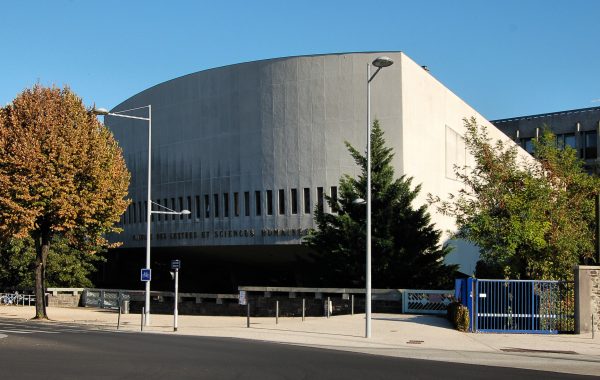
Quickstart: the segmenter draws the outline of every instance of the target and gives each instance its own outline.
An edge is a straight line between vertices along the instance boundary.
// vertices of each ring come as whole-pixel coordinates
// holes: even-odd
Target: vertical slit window
[[[338,198],[337,187],[335,186],[333,186],[329,189],[331,190],[330,194],[331,194],[332,207],[332,211],[335,212],[339,211],[338,210],[338,206],[337,202]]]
[[[169,215],[165,214],[161,214],[163,215],[163,219],[165,222],[168,221]],[[168,204],[168,199],[164,199],[163,207],[168,207],[169,203]],[[162,208],[158,211],[167,211],[163,208]]]
[[[304,203],[304,213],[306,214],[310,214],[311,212],[310,192],[310,188],[305,188],[303,189],[304,195],[303,199]]]
[[[219,216],[219,195],[217,194],[213,194],[213,217],[218,218]]]
[[[224,211],[223,216],[225,217],[229,217],[229,194],[227,193],[223,193],[223,203]]]
[[[246,191],[245,193],[244,191],[244,202],[245,216],[250,216],[250,192]]]
[[[267,203],[267,215],[273,215],[273,197],[272,190],[268,190],[266,191]]]
[[[200,196],[196,195],[195,198],[195,203],[196,219],[200,219],[201,217],[201,211]]]
[[[585,134],[585,142],[584,140],[585,148],[585,159],[592,159],[597,158],[597,132],[595,131],[586,131]]]
[[[298,214],[298,198],[297,189],[293,188],[295,189],[291,189],[291,213],[294,214]]]
[[[324,208],[324,196],[323,187],[317,187],[317,202],[318,210],[321,212],[323,212]]]
[[[235,217],[239,217],[240,215],[239,194],[238,192],[234,192],[233,196],[234,206],[234,215]]]
[[[183,197],[180,197],[178,198],[179,202],[179,207],[176,211],[180,212],[184,210]],[[180,214],[180,220],[183,220],[184,218],[184,214]]]
[[[144,222],[148,223],[148,205],[147,201],[144,201]]]
[[[136,203],[134,202],[133,201],[132,208],[132,222],[134,225],[137,221]]]
[[[262,212],[261,193],[260,191],[255,191],[255,211],[257,216],[260,216]]]
[[[278,192],[278,207],[280,216],[285,214],[285,191],[284,189],[280,189]]]
[[[176,205],[175,198],[171,198],[171,207],[169,207],[173,210],[177,209],[176,208]],[[171,220],[175,220],[176,219],[176,215],[174,214],[171,215]]]
[[[209,218],[210,216],[210,205],[209,196],[210,195],[206,194],[204,196],[204,206],[205,218]]]

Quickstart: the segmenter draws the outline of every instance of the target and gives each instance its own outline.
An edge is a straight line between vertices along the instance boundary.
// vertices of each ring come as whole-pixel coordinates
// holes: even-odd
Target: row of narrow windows
[[[296,215],[300,213],[312,214],[311,188],[303,188],[301,193],[296,187],[289,190],[289,198],[285,189],[279,189],[276,193],[272,190],[248,192],[217,193],[174,198],[156,199],[155,203],[176,211],[189,210],[190,214],[185,215],[151,214],[151,221],[169,221],[189,219],[196,219],[240,217],[244,216],[249,217],[252,213],[256,216],[267,215],[274,215],[275,211],[280,215],[285,215],[288,210],[291,215]],[[122,218],[122,224],[132,224],[146,222],[148,209],[147,201],[131,202]],[[316,197],[318,209],[323,210],[325,193],[323,187],[317,187]],[[330,197],[337,202],[337,187],[333,185],[330,189]],[[161,207],[153,206],[152,211],[167,211]],[[253,204],[250,203],[253,197]]]
[[[597,147],[598,145],[597,141],[598,135],[596,130],[580,132],[580,144],[577,143],[577,137],[575,133],[556,134],[556,141],[557,147],[562,148],[569,146],[575,149],[579,149],[579,157],[583,159],[594,159],[598,157]],[[519,138],[521,147],[531,154],[533,154],[533,142],[536,137],[528,137],[524,138]]]

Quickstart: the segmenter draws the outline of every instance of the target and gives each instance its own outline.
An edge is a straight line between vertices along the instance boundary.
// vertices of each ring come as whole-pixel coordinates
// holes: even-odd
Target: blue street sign
[[[143,268],[145,269],[141,269],[141,281],[145,282],[147,281],[151,281],[151,269],[147,268]]]
[[[175,260],[171,260],[171,269],[180,269],[181,267],[181,261],[177,259]]]

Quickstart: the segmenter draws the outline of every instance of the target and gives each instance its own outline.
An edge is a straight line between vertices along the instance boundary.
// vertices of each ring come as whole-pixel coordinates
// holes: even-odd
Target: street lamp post
[[[114,112],[110,112],[106,109],[102,108],[93,108],[92,112],[97,115],[110,116],[148,121],[148,161],[147,184],[147,200],[146,245],[146,269],[151,269],[151,215],[154,213],[169,214],[174,215],[189,214],[190,210],[183,210],[180,212],[175,211],[151,201],[151,153],[152,109],[152,105],[147,105],[130,109]],[[150,325],[150,281],[146,281],[145,288],[145,315],[144,319],[146,327]],[[148,108],[148,117],[144,117],[128,115],[124,113]],[[152,211],[153,204],[154,204],[169,211]]]
[[[386,56],[382,56],[375,59],[372,63],[377,69],[371,77],[371,64],[367,64],[367,153],[367,178],[366,209],[366,272],[365,319],[366,319],[365,334],[366,339],[371,337],[371,300],[372,296],[371,281],[371,94],[370,83],[381,69],[393,65],[393,60]]]

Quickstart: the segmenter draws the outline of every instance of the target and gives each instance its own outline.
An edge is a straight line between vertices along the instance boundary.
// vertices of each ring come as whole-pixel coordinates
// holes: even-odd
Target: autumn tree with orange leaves
[[[52,239],[58,237],[66,239],[73,248],[91,254],[109,246],[106,234],[120,231],[116,225],[129,202],[126,198],[130,176],[122,156],[122,152],[112,134],[84,105],[81,99],[68,88],[48,88],[37,85],[18,94],[13,102],[0,109],[0,239],[33,237],[36,248],[35,277],[36,319],[46,319],[47,315],[44,301],[46,263]]]

